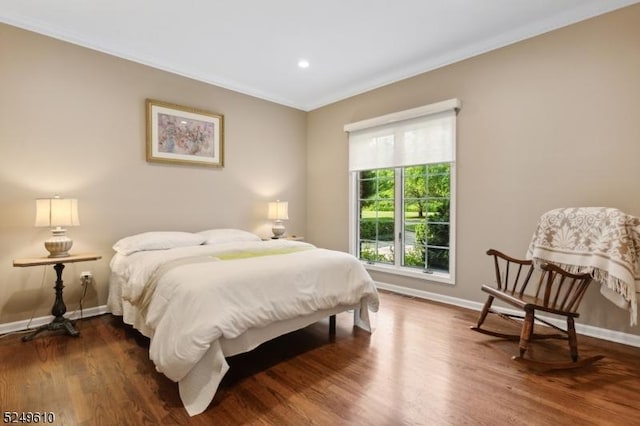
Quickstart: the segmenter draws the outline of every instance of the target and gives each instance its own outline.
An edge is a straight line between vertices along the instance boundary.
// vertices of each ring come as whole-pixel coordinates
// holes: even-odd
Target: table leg
[[[53,331],[61,329],[65,330],[67,334],[75,337],[79,336],[79,332],[74,327],[71,321],[64,317],[66,310],[66,306],[63,299],[63,287],[62,272],[64,268],[64,264],[60,263],[53,265],[57,275],[56,283],[54,288],[56,296],[51,312],[54,317],[52,322],[39,327],[31,333],[23,337],[21,341],[30,341],[38,334],[43,331]]]

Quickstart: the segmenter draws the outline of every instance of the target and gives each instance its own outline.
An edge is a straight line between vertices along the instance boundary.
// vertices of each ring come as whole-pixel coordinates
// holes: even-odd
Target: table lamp
[[[66,234],[66,229],[62,228],[64,226],[79,226],[78,207],[77,199],[62,199],[57,194],[54,198],[36,199],[36,216],[35,227],[54,227],[51,229],[53,236],[44,242],[45,247],[50,253],[48,257],[52,258],[65,257],[69,256],[68,250],[72,247],[73,242]]]
[[[269,202],[268,207],[268,218],[274,221],[272,229],[273,236],[272,239],[276,239],[280,238],[284,235],[285,231],[285,227],[282,220],[288,220],[288,202],[284,201],[277,200],[276,202]]]

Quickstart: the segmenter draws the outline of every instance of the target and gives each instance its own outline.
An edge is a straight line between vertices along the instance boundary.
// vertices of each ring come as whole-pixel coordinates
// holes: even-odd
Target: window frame
[[[450,166],[450,197],[449,220],[449,273],[421,270],[411,267],[402,265],[403,251],[403,241],[405,236],[404,227],[404,211],[403,207],[404,197],[403,168],[394,168],[401,171],[395,173],[395,197],[394,202],[395,214],[394,249],[395,255],[393,264],[377,263],[372,263],[362,260],[361,261],[367,270],[382,272],[448,284],[455,285],[456,256],[456,161],[451,161]],[[358,171],[350,172],[349,189],[349,247],[350,253],[359,258],[358,248],[359,236],[359,204]]]

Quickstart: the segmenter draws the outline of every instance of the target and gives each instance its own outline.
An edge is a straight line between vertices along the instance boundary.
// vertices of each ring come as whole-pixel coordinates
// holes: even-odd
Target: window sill
[[[377,264],[370,264],[366,262],[362,262],[365,268],[369,271],[373,271],[396,275],[404,276],[424,280],[431,281],[453,285],[455,284],[454,279],[451,274],[447,274],[435,272],[429,273],[417,270],[413,270],[409,268],[404,268],[391,265]]]

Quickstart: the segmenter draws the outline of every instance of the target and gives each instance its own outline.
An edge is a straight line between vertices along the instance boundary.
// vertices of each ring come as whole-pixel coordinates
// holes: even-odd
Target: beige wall
[[[457,283],[452,286],[382,274],[373,274],[380,281],[479,302],[485,300],[478,287],[491,279],[491,266],[484,252],[492,247],[523,256],[540,214],[552,208],[567,206],[612,206],[640,216],[640,48],[640,6],[633,6],[491,52],[312,111],[308,114],[307,236],[318,245],[341,250],[348,250],[348,205],[347,136],[343,131],[344,124],[451,98],[459,98],[464,104],[458,118],[457,169]],[[638,327],[630,328],[628,314],[602,299],[594,287],[585,302],[580,322],[639,335]]]
[[[80,292],[79,273],[86,270],[94,272],[96,287],[90,291],[84,307],[106,304],[108,263],[113,253],[111,247],[116,240],[129,234],[153,230],[180,230],[195,231],[215,227],[239,227],[266,236],[271,232],[266,217],[267,202],[278,198],[290,201],[288,230],[304,235],[306,220],[305,192],[306,188],[306,116],[303,112],[174,75],[8,26],[0,23],[0,324],[49,314],[52,305],[54,272],[51,267],[12,268],[12,259],[47,255],[42,243],[50,234],[47,229],[33,227],[35,212],[35,198],[51,196],[55,193],[79,199],[81,226],[67,229],[74,242],[73,252],[97,252],[103,256],[101,261],[68,265],[64,273],[66,298],[69,313],[76,308]],[[145,98],[152,98],[221,113],[225,115],[225,166],[222,170],[145,162]]]

